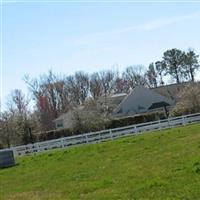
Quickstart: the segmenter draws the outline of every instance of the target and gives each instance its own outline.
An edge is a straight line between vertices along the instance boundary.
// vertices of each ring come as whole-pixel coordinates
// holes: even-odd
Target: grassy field
[[[120,199],[124,200],[133,199],[172,200],[179,199],[181,200],[186,199],[191,200],[200,199],[200,124],[197,124],[164,131],[129,137],[124,138],[113,141],[96,144],[73,147],[69,149],[49,151],[45,153],[17,158],[18,165],[14,167],[0,170],[0,200],[16,199],[23,200],[41,199],[64,200],[72,199],[95,200],[101,200]]]

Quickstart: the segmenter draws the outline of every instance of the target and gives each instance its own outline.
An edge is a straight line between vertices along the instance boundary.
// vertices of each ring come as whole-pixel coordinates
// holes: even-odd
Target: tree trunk
[[[192,66],[190,66],[190,69],[191,81],[194,82],[194,74],[192,68]]]
[[[178,85],[180,82],[179,76],[178,73],[177,67],[175,67],[175,71],[176,81]]]

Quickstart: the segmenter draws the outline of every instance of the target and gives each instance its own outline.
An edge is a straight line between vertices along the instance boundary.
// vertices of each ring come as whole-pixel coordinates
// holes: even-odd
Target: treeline
[[[96,102],[102,96],[105,98],[111,94],[120,93],[128,93],[136,86],[140,84],[150,88],[168,84],[164,81],[169,79],[173,82],[179,83],[187,81],[195,82],[195,75],[200,66],[199,63],[198,56],[194,51],[190,49],[186,52],[178,49],[171,49],[164,52],[163,55],[162,60],[151,63],[147,69],[143,66],[127,66],[124,71],[120,73],[118,71],[106,70],[89,74],[81,71],[69,76],[56,74],[51,71],[37,78],[31,78],[30,76],[26,75],[24,79],[31,93],[31,97],[34,102],[34,110],[30,110],[30,101],[32,100],[26,97],[21,90],[17,89],[11,92],[8,102],[8,110],[1,114],[0,124],[1,128],[1,140],[9,146],[14,143],[29,143],[33,139],[32,132],[46,131],[54,129],[54,125],[53,120],[59,116],[59,115],[79,106],[84,105],[90,101]],[[104,113],[104,117],[108,117],[112,110],[106,109],[100,111]]]

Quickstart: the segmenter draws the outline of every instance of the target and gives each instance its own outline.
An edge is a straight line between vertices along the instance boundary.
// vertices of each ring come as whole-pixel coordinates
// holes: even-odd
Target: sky
[[[148,1],[138,2],[128,1],[121,3],[118,1],[64,1],[36,1],[32,0],[20,1],[12,1],[4,0],[1,4],[1,51],[1,94],[2,108],[6,107],[6,99],[10,91],[17,88],[28,94],[27,86],[23,80],[24,75],[28,74],[32,77],[39,77],[40,74],[47,73],[49,69],[56,73],[70,75],[77,71],[84,71],[90,73],[107,69],[117,69],[120,71],[131,65],[143,65],[147,67],[150,63],[162,59],[163,52],[174,47],[185,51],[189,48],[193,48],[197,54],[200,54],[200,1],[186,2]],[[200,80],[200,74],[196,77]]]

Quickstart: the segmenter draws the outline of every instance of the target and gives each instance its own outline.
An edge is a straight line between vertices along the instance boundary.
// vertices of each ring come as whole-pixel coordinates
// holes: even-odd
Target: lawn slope
[[[70,199],[79,200],[105,200],[118,199],[165,200],[186,199],[191,200],[200,199],[200,124],[187,126],[158,132],[147,133],[137,136],[128,137],[112,141],[96,144],[79,146],[61,150],[49,151],[45,153],[17,158],[18,165],[14,167],[0,170],[0,200],[7,200],[11,199],[28,200],[48,199],[57,200],[66,200]]]

